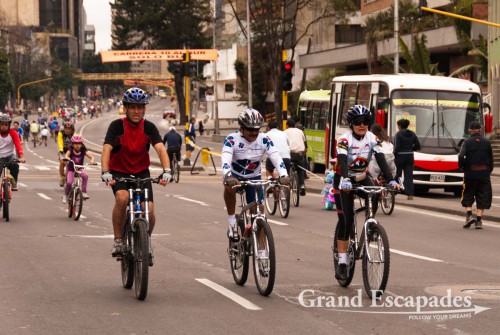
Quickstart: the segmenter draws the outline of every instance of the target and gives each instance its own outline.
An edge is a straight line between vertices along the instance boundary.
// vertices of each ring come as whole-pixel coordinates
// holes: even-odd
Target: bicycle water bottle
[[[138,193],[135,197],[135,206],[134,211],[136,212],[140,212],[141,210],[141,199],[139,194]],[[140,214],[136,213],[136,217],[140,216],[138,215]]]

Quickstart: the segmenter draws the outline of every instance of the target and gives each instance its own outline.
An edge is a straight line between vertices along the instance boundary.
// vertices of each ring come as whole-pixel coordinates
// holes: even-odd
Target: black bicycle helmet
[[[256,110],[252,108],[248,108],[241,112],[240,113],[238,117],[238,122],[241,127],[249,129],[260,129],[262,125],[263,121],[263,118],[261,114]]]
[[[127,103],[140,104],[145,105],[149,103],[148,98],[148,96],[145,91],[140,88],[136,87],[132,87],[125,92],[123,96],[123,103]]]
[[[12,121],[11,117],[7,114],[0,114],[0,123],[9,123],[9,125]]]
[[[348,123],[350,124],[357,119],[364,117],[369,118],[370,122],[371,121],[372,115],[370,110],[366,107],[362,105],[354,105],[348,110],[345,116]]]

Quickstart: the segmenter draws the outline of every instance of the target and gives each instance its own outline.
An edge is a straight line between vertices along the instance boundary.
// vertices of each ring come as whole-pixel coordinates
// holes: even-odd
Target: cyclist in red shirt
[[[157,153],[164,170],[161,175],[160,184],[164,186],[170,181],[171,177],[170,165],[167,153],[158,130],[154,123],[144,119],[148,97],[142,89],[134,87],[129,89],[124,93],[123,100],[125,118],[114,120],[109,126],[104,142],[101,159],[102,171],[102,180],[112,187],[115,198],[115,204],[113,209],[112,218],[115,240],[111,252],[113,257],[119,256],[123,251],[123,224],[125,220],[126,210],[128,203],[128,183],[115,181],[115,177],[127,177],[134,176],[140,178],[150,177],[149,165],[150,167],[149,147],[153,146]],[[146,184],[149,191],[149,206],[150,234],[152,233],[155,223],[155,218],[153,202],[153,192],[151,182]]]

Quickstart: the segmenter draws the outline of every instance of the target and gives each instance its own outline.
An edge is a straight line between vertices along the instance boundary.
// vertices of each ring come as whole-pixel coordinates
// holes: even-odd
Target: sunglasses
[[[355,126],[359,126],[364,125],[368,126],[370,122],[369,121],[368,119],[360,119],[353,121],[353,125]]]
[[[247,131],[250,132],[255,132],[253,133],[257,132],[257,133],[261,130],[259,129],[247,128],[243,128]]]

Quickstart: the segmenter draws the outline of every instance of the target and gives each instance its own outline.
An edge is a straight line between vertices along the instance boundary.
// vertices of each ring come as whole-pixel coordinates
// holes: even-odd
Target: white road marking
[[[267,218],[267,221],[274,224],[284,226],[288,226],[288,224],[283,222],[278,221]]]
[[[177,195],[172,195],[176,198],[187,201],[192,202],[206,207],[210,207],[209,206],[207,203],[200,201],[199,201],[192,199]]]
[[[400,255],[404,256],[411,257],[432,262],[443,262],[445,261],[441,260],[424,256],[419,255],[407,252],[402,251],[395,249],[390,248],[391,253],[399,254]]]
[[[228,298],[232,300],[243,307],[250,310],[261,310],[263,309],[248,300],[225,288],[207,279],[203,278],[195,278],[195,280],[207,286]]]
[[[26,184],[18,182],[18,186],[27,187],[28,187]]]
[[[102,235],[64,235],[67,237],[89,238],[98,239],[114,239],[114,235],[110,234],[104,234]],[[169,236],[172,234],[152,234],[152,237]]]
[[[42,171],[47,171],[51,170],[51,168],[46,166],[35,166],[36,169]]]
[[[429,211],[420,209],[415,209],[401,205],[397,207],[399,211],[400,210],[416,213],[431,216],[440,218],[448,220],[453,220],[459,222],[464,222],[464,218],[454,215],[441,214],[439,213]],[[483,226],[493,227],[498,228],[500,228],[500,225],[489,222],[485,222],[483,219]]]
[[[52,200],[52,198],[51,198],[46,195],[42,193],[37,193],[39,196],[47,200]]]

